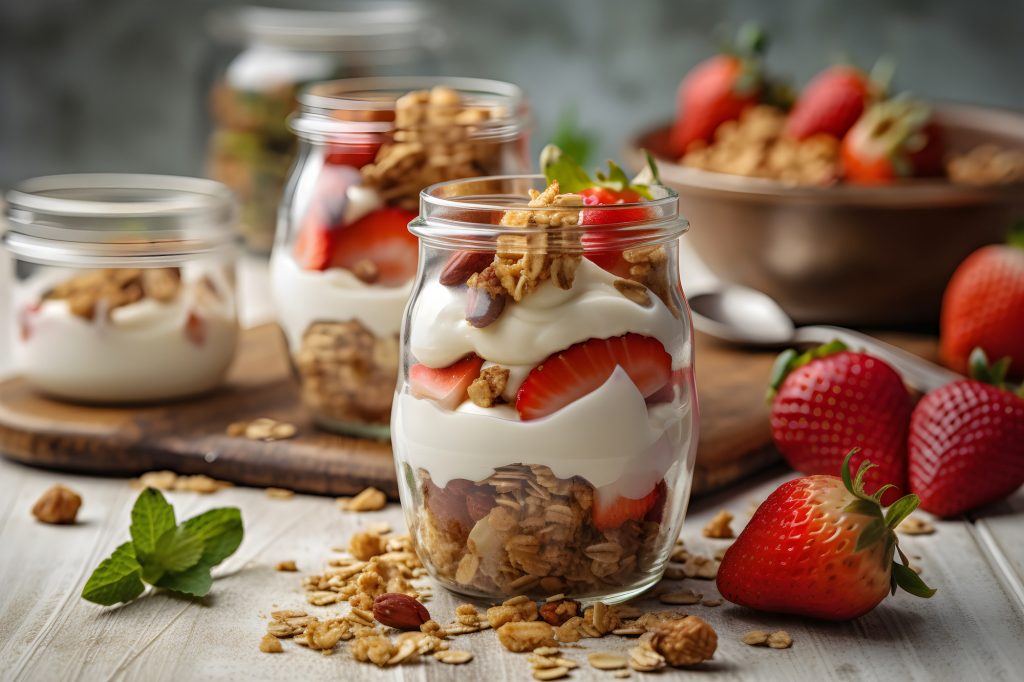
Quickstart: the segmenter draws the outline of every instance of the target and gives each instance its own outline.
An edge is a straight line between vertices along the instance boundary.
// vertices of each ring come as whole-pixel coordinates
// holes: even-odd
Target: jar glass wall
[[[244,45],[210,89],[210,108],[215,126],[208,145],[208,171],[213,178],[228,184],[240,199],[242,233],[250,249],[266,253],[272,246],[278,206],[298,146],[287,125],[287,117],[298,109],[298,95],[302,87],[315,81],[413,72],[428,62],[440,43],[439,33],[430,26],[422,8],[403,2],[385,2],[334,11],[256,7],[233,8],[213,15],[213,30],[221,40]]]
[[[418,244],[407,225],[415,218],[420,190],[439,181],[485,174],[524,171],[527,167],[527,108],[518,88],[510,84],[474,79],[385,78],[338,81],[315,85],[301,96],[302,108],[291,123],[302,143],[285,195],[271,265],[272,290],[277,313],[306,408],[321,427],[358,436],[387,438],[398,368],[400,321],[417,273]]]
[[[14,313],[11,344],[15,370],[36,389],[56,398],[89,403],[127,403],[169,400],[203,393],[220,386],[234,357],[238,333],[235,293],[235,205],[228,189],[212,181],[178,177],[106,174],[53,176],[26,181],[7,194],[6,248],[14,261],[11,308]]]
[[[561,593],[577,599],[615,602],[642,592],[660,579],[681,524],[690,492],[698,424],[692,368],[693,350],[688,311],[678,277],[678,238],[687,225],[677,212],[677,196],[665,187],[651,186],[652,200],[637,204],[584,207],[580,195],[561,194],[538,176],[513,176],[444,183],[423,192],[420,217],[411,225],[421,244],[419,273],[403,325],[400,375],[392,424],[392,438],[404,511],[421,559],[435,579],[456,592],[493,599],[525,594],[539,599]]]

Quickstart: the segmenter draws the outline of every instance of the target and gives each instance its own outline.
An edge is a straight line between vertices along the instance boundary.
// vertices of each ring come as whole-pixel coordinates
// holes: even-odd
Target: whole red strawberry
[[[906,435],[912,406],[911,398],[898,373],[881,360],[864,353],[847,351],[845,344],[835,341],[800,355],[791,350],[780,355],[773,370],[771,424],[773,441],[790,465],[801,473],[822,474],[836,471],[848,451],[855,446],[861,449],[855,464],[866,458],[877,464],[866,480],[868,491],[873,492],[886,483],[894,483],[896,487],[887,493],[882,502],[891,503],[906,486]]]
[[[925,105],[900,98],[876,104],[869,108],[844,136],[841,145],[841,155],[844,177],[848,182],[862,184],[886,184],[899,178],[935,176],[942,173],[943,141],[940,128],[932,121],[930,110]]]
[[[765,41],[763,34],[755,27],[747,26],[741,29],[736,48],[707,59],[689,71],[679,86],[677,98],[677,117],[671,131],[670,148],[675,155],[682,156],[694,142],[711,140],[717,127],[727,121],[738,119],[743,111],[757,102],[764,85],[758,58],[764,47]]]
[[[972,356],[971,379],[954,382],[928,393],[918,404],[912,415],[909,439],[909,479],[911,489],[920,497],[922,508],[941,516],[955,516],[976,507],[996,501],[1012,493],[1024,483],[1024,392],[1013,393],[1004,382],[1010,358],[1004,358],[990,367],[983,351],[978,348]]]
[[[797,100],[786,122],[785,134],[796,139],[804,139],[816,134],[825,134],[841,139],[860,117],[868,103],[876,96],[878,89],[867,74],[858,68],[846,65],[829,67],[818,74],[804,89]]]
[[[917,507],[918,499],[911,494],[897,500],[884,515],[877,496],[868,496],[863,489],[863,480],[871,465],[864,461],[852,479],[850,473],[851,450],[842,465],[842,477],[817,475],[785,482],[762,503],[723,558],[717,574],[717,585],[724,599],[748,608],[832,620],[849,620],[869,612],[898,587],[925,599],[934,593],[907,564],[907,558],[900,552],[901,564],[893,560],[898,541],[893,529]]]
[[[966,373],[970,351],[979,346],[991,357],[1011,357],[1011,376],[1018,378],[1024,377],[1024,222],[1011,231],[1010,244],[986,246],[973,253],[957,268],[948,285],[943,299],[941,319],[940,351],[943,361],[951,368],[962,373]]]

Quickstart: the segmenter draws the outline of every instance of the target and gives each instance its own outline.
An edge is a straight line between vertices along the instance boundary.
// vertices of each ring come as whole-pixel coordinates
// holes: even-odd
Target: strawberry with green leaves
[[[773,441],[788,463],[796,470],[808,474],[824,474],[836,471],[849,449],[859,447],[858,459],[869,459],[877,464],[865,481],[871,493],[888,483],[896,485],[883,501],[889,504],[906,485],[906,436],[912,406],[911,397],[897,372],[885,362],[868,354],[850,351],[842,342],[834,341],[801,354],[794,350],[787,350],[779,356],[774,367],[769,394],[771,401],[771,426]]]
[[[970,362],[971,378],[951,383],[930,392],[921,399],[912,414],[909,438],[909,487],[920,497],[922,508],[941,516],[954,516],[1005,497],[1024,485],[1024,386],[1015,390],[1004,382],[1011,360],[1007,357],[990,366],[983,350],[975,349]]]
[[[752,609],[832,620],[848,620],[864,615],[900,588],[916,596],[927,598],[935,594],[910,567],[906,556],[899,548],[894,528],[918,507],[918,498],[912,494],[900,498],[883,512],[880,499],[888,486],[871,495],[864,492],[864,481],[872,465],[864,460],[852,478],[850,465],[856,451],[851,451],[842,463],[841,478],[831,475],[817,475],[796,479],[783,484],[760,505],[743,531],[725,554],[717,573],[717,585],[724,599]],[[900,562],[893,560],[898,551]]]
[[[734,45],[726,45],[721,53],[702,62],[688,72],[679,87],[677,98],[677,116],[670,133],[670,149],[675,156],[681,157],[696,143],[710,143],[716,130],[722,123],[738,119],[745,110],[758,102],[766,87],[760,62],[767,41],[762,31],[754,25],[746,25],[741,28]]]
[[[941,131],[927,106],[904,98],[896,98],[869,107],[842,139],[840,151],[844,177],[849,182],[857,184],[886,184],[902,178],[942,175],[944,147]]]
[[[944,363],[956,371],[963,373],[967,372],[971,351],[979,346],[990,356],[996,358],[1007,357],[1011,358],[1010,377],[1024,378],[1024,221],[1011,229],[1008,243],[984,246],[967,257],[954,272],[943,297],[940,330],[940,353]]]
[[[850,65],[835,65],[824,70],[814,77],[802,91],[786,121],[785,134],[791,138],[802,140],[818,133],[841,139],[860,117],[867,106],[884,94],[886,78],[870,76],[862,70]]]
[[[629,265],[622,257],[624,236],[617,230],[649,220],[652,216],[651,209],[642,207],[643,202],[652,200],[651,186],[660,184],[656,163],[648,153],[645,169],[631,180],[620,166],[609,160],[607,173],[598,170],[592,178],[577,162],[554,145],[547,145],[541,153],[541,169],[548,183],[558,181],[561,192],[581,194],[584,206],[581,213],[581,225],[589,228],[583,236],[584,256],[601,267],[621,276],[628,275]],[[641,241],[645,232],[632,230],[628,234],[631,240]],[[605,210],[598,207],[623,206],[614,210]]]

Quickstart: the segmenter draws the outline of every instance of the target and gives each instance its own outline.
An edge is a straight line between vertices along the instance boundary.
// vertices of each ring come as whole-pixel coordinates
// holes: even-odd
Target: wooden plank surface
[[[45,399],[16,377],[0,383],[0,452],[19,461],[57,469],[126,476],[156,469],[171,469],[182,473],[200,473],[241,484],[257,486],[277,485],[305,492],[338,495],[352,494],[372,484],[398,499],[391,450],[386,442],[348,438],[316,429],[302,407],[286,359],[280,332],[271,324],[247,330],[226,387],[206,397],[164,405],[133,407],[81,406]],[[743,351],[698,339],[697,379],[702,412],[699,454],[695,472],[694,490],[699,493],[717,489],[778,459],[771,448],[763,390],[775,353]],[[231,422],[268,416],[297,425],[300,434],[292,440],[268,443],[227,436],[224,431]]]
[[[231,489],[209,496],[170,492],[180,519],[215,506],[236,505],[242,508],[247,537],[238,552],[220,567],[212,595],[199,603],[152,593],[127,606],[103,610],[77,597],[92,567],[127,536],[129,510],[136,493],[122,480],[55,474],[0,460],[0,585],[0,680],[319,680],[531,680],[526,658],[503,650],[489,631],[454,639],[453,646],[474,651],[475,661],[457,668],[430,661],[383,671],[352,661],[346,650],[327,658],[286,641],[284,655],[263,655],[256,649],[271,609],[296,607],[323,614],[338,613],[342,607],[311,608],[305,604],[298,574],[276,573],[271,566],[284,559],[295,559],[303,573],[321,570],[334,545],[344,544],[355,529],[384,520],[401,529],[403,517],[397,505],[366,515],[338,511],[330,500],[303,495],[278,502],[253,489]],[[857,622],[828,624],[754,613],[734,606],[688,608],[713,624],[720,636],[719,652],[706,668],[716,680],[838,680],[1019,679],[1024,665],[1024,611],[1007,590],[1007,579],[988,563],[968,522],[942,521],[935,535],[904,538],[904,548],[919,559],[925,578],[940,591],[931,601],[900,594]],[[784,473],[705,500],[692,508],[682,535],[690,546],[709,553],[726,542],[701,538],[700,527],[721,507],[735,512],[740,526],[756,503],[788,475]],[[32,503],[46,487],[59,480],[77,489],[85,498],[79,526],[43,526],[28,515]],[[631,644],[627,638],[583,640],[583,648],[564,650],[581,665],[569,679],[606,681],[610,675],[587,668],[586,654],[593,651],[625,651]],[[793,649],[782,651],[747,647],[739,641],[745,631],[756,628],[785,628],[794,637]],[[449,621],[458,600],[439,587],[428,608],[442,622]],[[708,596],[718,595],[711,582],[685,581],[673,587],[692,587]],[[694,674],[671,670],[654,679],[688,679]],[[1019,506],[1008,521],[1022,521]],[[640,607],[666,608],[642,600]]]

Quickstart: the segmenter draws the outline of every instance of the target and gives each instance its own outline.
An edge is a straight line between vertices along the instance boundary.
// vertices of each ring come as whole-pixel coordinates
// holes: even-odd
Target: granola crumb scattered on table
[[[713,657],[717,647],[718,635],[709,623],[695,616],[688,616],[682,619],[665,621],[656,628],[651,643],[653,648],[664,657],[666,663],[674,667],[682,667],[696,665]]]
[[[730,539],[735,537],[731,524],[734,517],[731,513],[725,510],[720,510],[701,531],[705,537],[719,539]]]
[[[268,633],[263,636],[259,645],[259,651],[266,653],[283,653],[283,648],[279,639]]]
[[[295,560],[286,560],[280,562],[275,565],[275,570],[281,572],[297,572],[298,570]]]
[[[373,487],[368,487],[355,496],[350,498],[341,497],[337,499],[337,506],[344,511],[364,512],[371,511],[377,511],[384,508],[387,502],[386,495],[381,491]]]
[[[268,498],[281,500],[290,499],[295,495],[294,491],[282,488],[270,487],[265,490],[266,494]]]
[[[550,625],[542,621],[517,621],[506,623],[496,630],[500,642],[508,651],[519,652],[531,651],[540,647],[552,647],[557,645],[553,637],[554,631]]]
[[[909,535],[926,535],[933,534],[936,530],[935,526],[925,519],[916,515],[910,515],[901,522],[895,529],[898,532]]]

